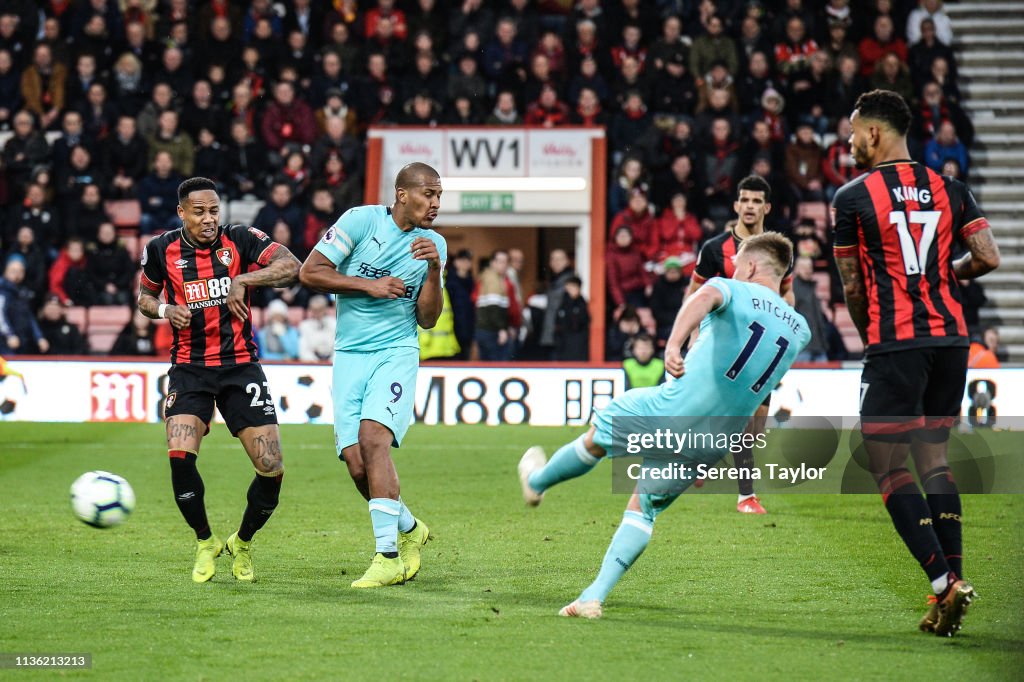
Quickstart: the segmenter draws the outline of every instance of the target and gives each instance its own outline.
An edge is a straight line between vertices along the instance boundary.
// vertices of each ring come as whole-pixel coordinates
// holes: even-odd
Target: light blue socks
[[[559,483],[582,475],[590,471],[600,460],[589,453],[584,446],[584,436],[582,435],[573,441],[559,448],[543,468],[532,473],[528,480],[530,486],[538,493],[542,493],[547,489]]]
[[[398,501],[401,506],[398,519],[397,526],[398,531],[402,533],[407,533],[413,528],[416,522],[415,519],[408,508],[400,497]]]
[[[377,553],[393,553],[398,551],[397,543],[398,539],[398,528],[399,520],[403,506],[400,501],[387,498],[371,498],[369,502],[369,510],[375,538]]]
[[[622,522],[614,535],[604,558],[597,578],[579,597],[580,601],[596,600],[603,602],[619,580],[646,548],[650,540],[653,529],[653,521],[646,519],[642,513],[628,510],[624,513]]]

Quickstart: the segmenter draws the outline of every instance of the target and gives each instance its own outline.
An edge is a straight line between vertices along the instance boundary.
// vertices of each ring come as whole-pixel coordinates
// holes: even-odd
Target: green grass
[[[896,536],[877,496],[771,495],[767,518],[737,515],[732,495],[686,495],[660,518],[652,545],[606,602],[606,617],[597,623],[560,619],[555,613],[592,580],[627,499],[611,493],[609,468],[554,489],[538,511],[523,508],[513,469],[520,453],[534,441],[551,451],[579,430],[512,427],[414,427],[396,458],[406,501],[435,531],[419,577],[408,585],[376,591],[353,591],[347,585],[365,569],[373,549],[367,510],[335,457],[329,427],[284,427],[287,474],[280,508],[256,541],[257,584],[237,584],[226,558],[213,582],[197,587],[190,580],[193,543],[172,499],[161,427],[154,425],[93,425],[1,424],[0,432],[0,652],[88,652],[94,656],[91,674],[114,679],[356,679],[387,677],[470,680],[576,678],[637,679],[639,675],[715,679],[1018,679],[1024,663],[1024,539],[1020,526],[1024,497],[974,495],[965,499],[968,572],[980,594],[959,637],[947,641],[915,631],[928,584]],[[211,525],[224,538],[238,525],[252,469],[236,441],[216,426],[200,456]],[[124,475],[135,488],[139,507],[125,526],[100,532],[73,519],[67,502],[68,487],[77,474],[103,468]],[[37,671],[32,679],[56,677],[58,673]]]

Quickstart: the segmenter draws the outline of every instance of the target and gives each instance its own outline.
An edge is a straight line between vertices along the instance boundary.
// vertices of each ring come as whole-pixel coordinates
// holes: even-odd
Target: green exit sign
[[[463,192],[460,199],[460,212],[514,212],[514,195],[510,193],[497,193]]]

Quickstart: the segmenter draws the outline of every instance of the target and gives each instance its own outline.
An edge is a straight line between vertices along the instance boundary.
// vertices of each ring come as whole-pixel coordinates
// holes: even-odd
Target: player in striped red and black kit
[[[186,180],[178,187],[178,214],[184,226],[151,240],[143,251],[139,309],[150,318],[168,318],[174,335],[165,408],[166,434],[175,499],[183,516],[196,533],[198,544],[192,577],[195,582],[207,582],[215,573],[215,560],[225,548],[233,555],[232,573],[238,580],[254,580],[250,547],[253,534],[263,526],[277,505],[284,471],[276,413],[262,368],[258,363],[249,315],[248,288],[288,286],[296,282],[300,263],[286,248],[255,228],[237,225],[219,226],[219,198],[212,181],[199,177]],[[238,531],[223,542],[209,529],[204,502],[204,486],[195,463],[202,438],[208,431],[216,404],[232,434],[240,439],[257,472],[248,492],[248,502]],[[166,303],[157,299],[163,292]]]
[[[895,527],[931,582],[936,597],[920,624],[922,630],[950,637],[959,629],[964,612],[975,595],[972,586],[963,580],[961,502],[947,459],[948,434],[964,397],[969,343],[962,310],[958,280],[974,279],[998,267],[999,252],[987,223],[967,188],[957,180],[942,176],[909,159],[906,137],[912,115],[904,99],[891,91],[876,90],[860,96],[852,116],[852,152],[858,166],[872,170],[841,188],[834,197],[835,257],[843,281],[848,310],[866,346],[860,398],[861,426],[870,467]],[[910,454],[928,498],[923,496],[905,462]]]
[[[751,175],[741,180],[737,186],[737,197],[733,205],[738,218],[734,227],[706,241],[699,251],[697,263],[687,293],[687,297],[693,294],[709,279],[716,277],[732,278],[735,270],[734,261],[739,248],[745,239],[762,234],[765,230],[764,221],[771,209],[771,187],[765,179],[759,176]],[[745,447],[740,451],[733,454],[734,465],[739,474],[737,511],[744,513],[763,514],[767,513],[754,491],[752,475],[746,473],[755,467],[752,447]],[[752,435],[763,434],[770,406],[770,394],[755,413],[746,431]],[[792,289],[792,264],[790,264],[781,283],[780,292],[788,304],[794,305]]]

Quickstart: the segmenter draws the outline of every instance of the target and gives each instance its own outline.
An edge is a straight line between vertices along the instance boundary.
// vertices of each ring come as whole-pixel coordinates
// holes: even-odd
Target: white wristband
[[[158,308],[158,318],[165,318],[166,316],[165,314],[166,310],[170,305],[166,303],[161,303]]]

